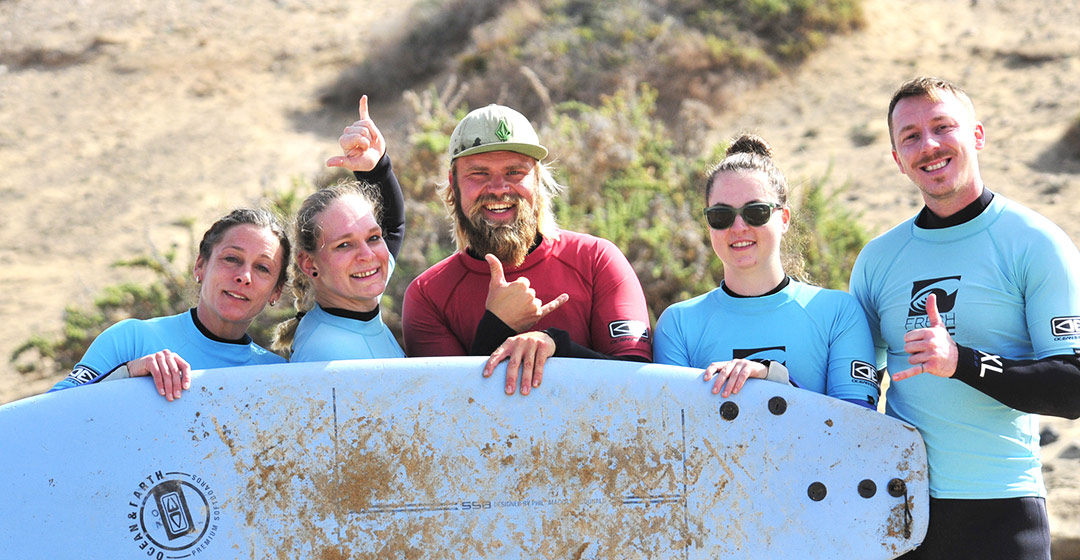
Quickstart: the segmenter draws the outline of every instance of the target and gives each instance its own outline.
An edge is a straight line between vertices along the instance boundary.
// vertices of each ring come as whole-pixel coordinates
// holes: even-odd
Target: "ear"
[[[975,148],[980,151],[985,145],[986,138],[985,137],[985,131],[981,122],[976,120],[974,127],[975,143]]]
[[[790,226],[791,212],[790,207],[786,206],[781,208],[782,229],[782,233],[786,233]]]
[[[307,252],[302,250],[297,253],[296,258],[297,265],[303,273],[311,279],[313,270],[316,270],[313,257]]]
[[[457,204],[457,194],[455,186],[454,175],[456,166],[452,165],[448,173],[448,184],[447,189],[449,200],[450,198],[451,207]]]
[[[268,302],[272,302],[276,303],[281,297],[283,290],[284,286],[276,286],[269,297]]]
[[[906,175],[906,171],[905,171],[898,154],[895,149],[891,151],[894,161],[898,167],[898,168],[901,173]]]
[[[203,276],[205,271],[205,265],[206,263],[203,257],[200,254],[196,259],[193,269],[193,274],[195,278],[199,278]]]

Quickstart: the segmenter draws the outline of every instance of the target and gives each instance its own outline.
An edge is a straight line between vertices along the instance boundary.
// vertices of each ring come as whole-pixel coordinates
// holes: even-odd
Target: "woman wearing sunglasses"
[[[875,408],[880,391],[871,336],[865,317],[855,299],[845,292],[820,288],[790,278],[781,259],[781,239],[788,230],[792,215],[787,203],[787,185],[784,176],[771,160],[771,151],[765,141],[755,135],[742,135],[729,146],[725,158],[711,170],[705,184],[705,216],[713,249],[723,263],[724,279],[719,287],[703,295],[671,305],[658,320],[654,345],[655,362],[705,369],[704,381],[713,381],[711,392],[727,397],[738,391],[750,377],[775,380],[839,398],[869,408]]]

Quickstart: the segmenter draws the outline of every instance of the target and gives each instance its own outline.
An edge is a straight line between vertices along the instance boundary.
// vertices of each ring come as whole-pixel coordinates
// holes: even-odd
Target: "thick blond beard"
[[[456,201],[455,208],[456,219],[463,229],[467,239],[469,248],[478,255],[492,254],[505,264],[515,267],[522,265],[534,242],[538,229],[537,209],[526,200],[516,195],[508,195],[503,197],[485,196],[478,198],[467,216],[462,206],[460,192],[454,185]],[[517,204],[516,218],[509,223],[494,224],[483,217],[483,203],[495,201],[510,202]]]

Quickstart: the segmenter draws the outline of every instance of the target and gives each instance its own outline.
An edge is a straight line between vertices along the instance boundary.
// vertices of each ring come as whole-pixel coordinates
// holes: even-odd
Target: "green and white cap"
[[[540,161],[548,154],[548,150],[540,144],[536,133],[528,119],[520,113],[508,107],[492,104],[485,107],[474,110],[465,116],[457,125],[450,138],[450,158],[451,162],[460,157],[476,154],[497,151],[511,151],[529,156]]]

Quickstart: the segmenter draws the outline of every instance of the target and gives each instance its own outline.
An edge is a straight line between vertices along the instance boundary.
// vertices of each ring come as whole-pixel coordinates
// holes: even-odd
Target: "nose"
[[[501,174],[495,174],[492,178],[488,185],[488,191],[494,193],[499,194],[504,193],[510,190],[510,185]]]
[[[238,284],[247,285],[251,284],[251,272],[249,268],[244,268],[237,272],[235,280]]]
[[[368,260],[374,255],[374,251],[368,243],[359,243],[358,248],[356,252],[356,256],[357,260],[364,261]]]
[[[934,135],[928,132],[922,135],[922,144],[921,148],[924,150],[935,150],[940,147],[940,144]]]
[[[750,226],[746,223],[741,213],[735,217],[735,218],[730,229],[734,231],[743,231],[748,230]]]

